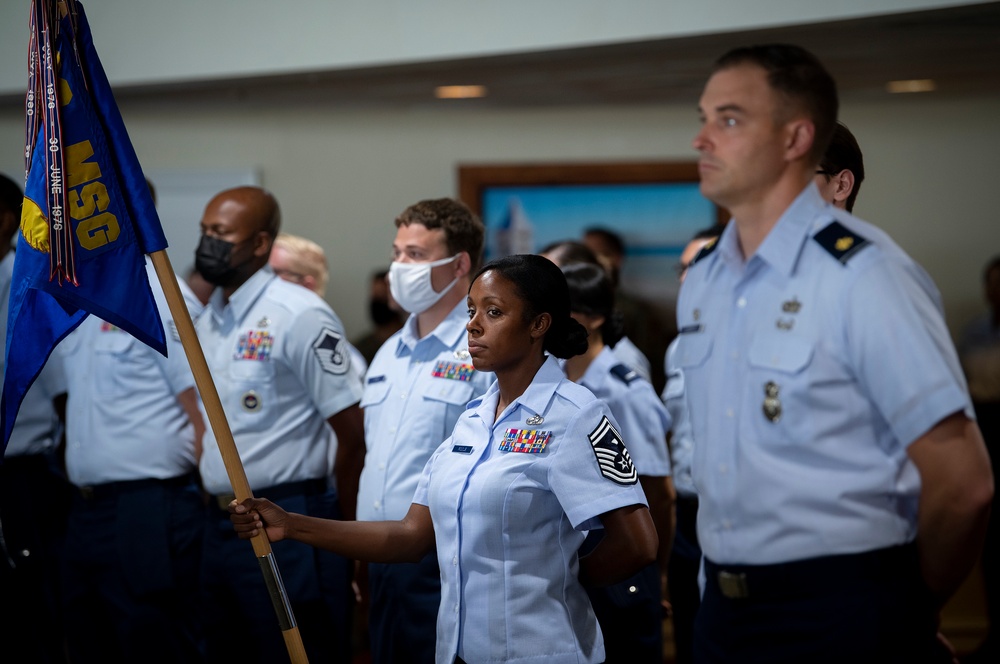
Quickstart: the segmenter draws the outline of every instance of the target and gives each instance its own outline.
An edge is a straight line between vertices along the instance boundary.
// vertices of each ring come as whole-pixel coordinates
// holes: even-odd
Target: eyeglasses
[[[682,278],[683,276],[690,266],[690,263],[678,263],[675,267],[678,279]]]
[[[823,175],[829,177],[836,175],[836,173],[835,173],[821,169],[815,171],[815,174],[819,175]]]

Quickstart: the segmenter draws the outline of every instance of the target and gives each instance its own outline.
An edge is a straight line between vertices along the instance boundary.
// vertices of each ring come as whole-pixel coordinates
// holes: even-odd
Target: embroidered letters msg
[[[436,378],[442,378],[462,381],[466,382],[470,380],[475,370],[474,366],[470,364],[459,363],[443,361],[439,361],[431,375]]]
[[[504,438],[499,447],[499,451],[534,454],[538,454],[543,452],[551,437],[551,431],[516,429],[512,428],[506,430]]]
[[[245,334],[240,336],[236,351],[234,355],[234,359],[267,361],[270,356],[274,338],[269,332],[250,330]]]

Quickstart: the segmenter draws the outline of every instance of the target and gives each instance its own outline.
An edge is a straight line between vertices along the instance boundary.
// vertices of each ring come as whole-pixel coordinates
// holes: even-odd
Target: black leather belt
[[[143,479],[117,481],[77,487],[81,497],[88,501],[106,500],[128,493],[155,486],[160,486],[174,488],[181,488],[195,483],[195,477],[193,473],[188,473],[171,478],[161,479],[149,478]]]
[[[277,501],[291,496],[302,495],[308,496],[321,494],[328,490],[329,484],[327,478],[314,479],[285,483],[252,491],[255,497],[265,498],[272,501]],[[235,495],[231,493],[213,495],[212,500],[219,509],[228,514],[228,506],[235,499]]]
[[[842,587],[845,582],[862,578],[888,578],[903,574],[920,574],[915,544],[902,545],[855,554],[827,556],[783,563],[764,565],[721,565],[705,559],[706,582],[715,585],[724,597],[735,600],[760,599],[775,599],[814,593]]]

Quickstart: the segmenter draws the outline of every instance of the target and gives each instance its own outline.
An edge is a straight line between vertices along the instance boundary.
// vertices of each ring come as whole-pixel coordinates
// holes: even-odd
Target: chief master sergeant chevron
[[[736,49],[717,61],[699,102],[702,126],[693,143],[698,151],[702,193],[734,216],[717,242],[704,248],[687,274],[678,299],[678,361],[685,375],[696,447],[692,470],[699,497],[698,534],[705,556],[706,587],[694,630],[696,662],[950,662],[951,656],[935,637],[937,612],[965,577],[979,554],[993,488],[990,466],[934,286],[927,274],[881,230],[825,203],[812,179],[837,122],[836,84],[815,57],[796,46],[770,45]]]
[[[241,187],[221,192],[208,203],[201,222],[202,238],[196,253],[196,269],[217,287],[196,327],[252,491],[287,507],[316,517],[353,519],[357,488],[355,481],[364,457],[363,420],[358,405],[362,392],[360,377],[352,366],[341,322],[325,302],[312,291],[280,279],[266,263],[280,224],[279,204],[270,193],[255,187]],[[202,585],[206,592],[206,636],[210,661],[277,662],[288,656],[256,556],[235,536],[224,507],[232,497],[229,480],[214,434],[207,432],[200,468],[205,489],[212,494],[204,544]],[[310,662],[349,662],[351,564],[343,558],[292,542],[279,542],[273,549]],[[338,444],[334,470],[338,496],[329,487],[329,450],[335,432]],[[244,637],[249,627],[254,638]]]

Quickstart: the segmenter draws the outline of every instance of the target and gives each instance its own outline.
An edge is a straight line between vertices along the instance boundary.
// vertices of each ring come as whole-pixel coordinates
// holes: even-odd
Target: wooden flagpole
[[[253,496],[215,385],[174,272],[164,249],[149,254],[163,290],[209,420],[220,450],[237,502]],[[307,664],[308,660],[295,619],[272,552],[267,535],[251,538],[251,542],[259,563],[276,612],[292,664]]]

